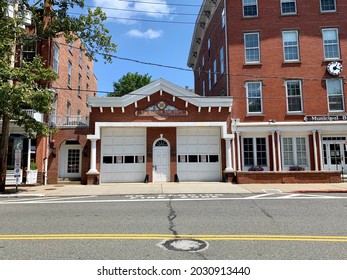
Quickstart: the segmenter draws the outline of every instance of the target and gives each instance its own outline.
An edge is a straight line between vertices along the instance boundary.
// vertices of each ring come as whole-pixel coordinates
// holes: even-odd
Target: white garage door
[[[101,175],[100,177],[101,183],[120,182],[143,182],[146,174],[146,160],[145,156],[146,148],[146,128],[102,128],[101,149]]]
[[[220,181],[221,176],[220,137],[220,128],[212,127],[190,127],[186,128],[177,128],[177,168],[178,176],[180,181]]]

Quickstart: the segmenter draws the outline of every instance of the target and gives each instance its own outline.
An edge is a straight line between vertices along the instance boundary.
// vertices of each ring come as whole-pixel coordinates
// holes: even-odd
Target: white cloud
[[[153,18],[162,18],[166,17],[169,18],[170,16],[165,14],[174,11],[167,4],[167,0],[157,0],[153,4],[153,0],[141,0],[141,2],[122,1],[106,0],[93,0],[95,6],[100,6],[110,19],[116,21],[127,24],[135,23],[135,21],[125,19],[139,19],[148,17]],[[124,18],[122,19],[112,19],[112,17],[117,18]],[[154,4],[159,2],[161,4]],[[148,1],[150,3],[144,3]]]
[[[133,29],[127,32],[127,34],[128,36],[137,38],[154,39],[161,37],[163,32],[160,30],[156,31],[158,30],[148,29],[147,31],[143,32],[137,29]]]

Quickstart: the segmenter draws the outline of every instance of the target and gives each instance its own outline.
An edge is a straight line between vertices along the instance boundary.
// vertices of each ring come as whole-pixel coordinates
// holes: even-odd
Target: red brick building
[[[22,60],[31,60],[37,55],[41,56],[47,67],[51,67],[58,74],[58,79],[49,86],[55,94],[55,99],[51,113],[47,116],[30,109],[26,110],[29,115],[39,121],[46,122],[51,126],[57,128],[57,132],[46,138],[39,136],[35,139],[28,139],[24,129],[15,125],[11,125],[11,131],[8,160],[8,167],[14,166],[15,148],[19,142],[22,149],[22,160],[21,167],[23,171],[20,182],[34,183],[27,176],[30,169],[30,163],[36,163],[38,170],[37,183],[57,183],[59,179],[80,180],[86,180],[85,174],[88,169],[82,165],[83,153],[86,149],[90,109],[87,103],[87,98],[95,96],[97,88],[97,80],[94,74],[93,61],[89,60],[81,48],[81,42],[78,40],[72,43],[68,44],[63,36],[48,40],[39,40],[33,35],[18,48],[17,59],[19,65]],[[6,184],[14,184],[14,180],[9,177]]]
[[[342,66],[347,54],[347,7],[344,0],[280,0],[276,1],[264,0],[205,0],[196,23],[187,64],[194,70],[196,93],[203,96],[228,96],[233,98],[233,106],[231,114],[231,129],[235,140],[232,141],[232,168],[242,177],[251,167],[259,166],[266,171],[281,172],[278,181],[284,180],[289,170],[303,169],[316,172],[316,176],[327,171],[347,171],[347,123],[345,85],[345,76]],[[268,174],[273,177],[274,173],[263,172],[264,178]],[[249,173],[248,182],[254,182]]]
[[[233,100],[229,97],[202,97],[162,79],[159,79],[148,85],[122,97],[96,97],[89,100],[92,110],[90,117],[90,133],[87,138],[91,141],[90,160],[90,168],[87,174],[89,184],[124,182],[157,182],[200,181],[221,181],[226,172],[231,171],[231,145],[230,114]]]

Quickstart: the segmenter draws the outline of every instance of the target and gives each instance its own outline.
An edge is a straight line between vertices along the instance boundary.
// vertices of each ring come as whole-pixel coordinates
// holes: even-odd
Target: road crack
[[[180,237],[177,231],[174,229],[175,227],[174,221],[177,216],[175,210],[173,209],[171,197],[169,201],[167,204],[168,210],[169,208],[169,213],[167,217],[168,218],[169,226],[169,230],[175,237],[176,238],[180,238]]]

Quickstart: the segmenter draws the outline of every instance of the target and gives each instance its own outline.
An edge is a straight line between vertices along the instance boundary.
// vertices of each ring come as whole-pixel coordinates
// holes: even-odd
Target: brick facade
[[[326,70],[331,61],[343,63],[346,57],[347,41],[347,8],[342,0],[335,0],[335,6],[324,12],[320,0],[292,1],[292,12],[285,14],[281,9],[281,1],[256,1],[253,16],[244,15],[243,1],[213,1],[205,0],[202,5],[193,36],[187,65],[194,69],[196,93],[200,95],[209,94],[217,97],[222,93],[233,98],[231,117],[234,123],[232,130],[235,135],[233,156],[236,172],[247,171],[251,165],[263,165],[266,171],[287,172],[292,166],[301,165],[307,170],[316,171],[346,171],[347,163],[346,141],[347,131],[345,127],[347,99],[344,71],[337,75],[333,75]],[[209,69],[213,69],[213,62],[217,60],[217,83],[209,90]],[[284,35],[291,35],[289,42],[298,56],[290,57]],[[221,48],[225,49],[224,68],[226,73],[222,75],[222,67],[218,62],[219,53]],[[299,95],[295,109],[289,108],[291,100],[288,94]],[[295,91],[285,86],[295,81]],[[335,51],[330,59],[327,51],[329,47]],[[328,87],[328,83],[341,86],[333,89]],[[335,116],[336,121],[326,120],[330,116]],[[331,37],[324,39],[323,31]],[[261,146],[255,144],[256,141],[263,141]],[[338,96],[328,98],[330,93]],[[246,37],[254,40],[246,42]],[[319,121],[315,116],[322,117]],[[256,84],[257,88],[250,88]]]

